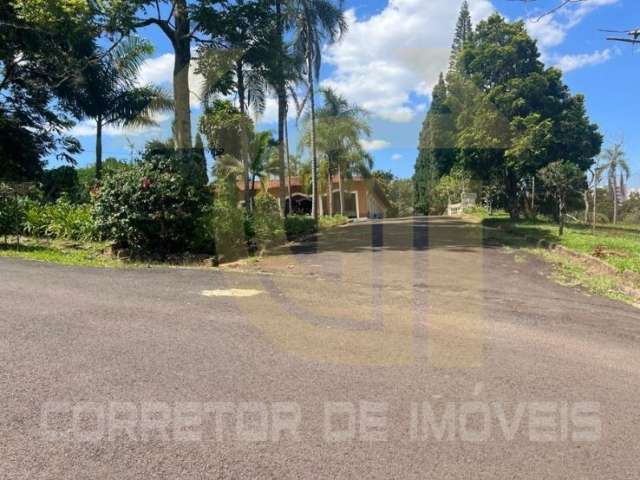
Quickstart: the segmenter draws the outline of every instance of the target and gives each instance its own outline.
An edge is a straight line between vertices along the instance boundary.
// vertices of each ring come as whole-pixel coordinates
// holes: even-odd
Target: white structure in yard
[[[471,208],[476,205],[477,197],[476,193],[466,193],[462,195],[462,200],[460,203],[454,204],[449,203],[447,209],[447,216],[458,216],[462,215],[465,209]]]

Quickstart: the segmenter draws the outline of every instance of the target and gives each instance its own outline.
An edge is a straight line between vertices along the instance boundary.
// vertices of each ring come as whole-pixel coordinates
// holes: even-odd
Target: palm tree
[[[122,43],[98,65],[88,73],[90,80],[86,82],[84,94],[79,101],[81,110],[86,117],[94,119],[96,123],[96,179],[100,180],[102,171],[102,141],[103,129],[108,126],[127,127],[136,127],[156,125],[153,115],[158,112],[173,109],[173,100],[160,88],[153,85],[138,86],[138,74],[143,61],[153,50],[149,43],[137,37],[132,37],[127,41]]]
[[[366,116],[366,112],[358,106],[349,104],[347,100],[331,89],[321,89],[324,103],[317,113],[316,138],[317,148],[325,158],[325,165],[323,171],[328,179],[325,185],[328,191],[328,214],[333,216],[333,176],[337,174],[339,189],[340,213],[344,216],[344,196],[343,181],[347,173],[356,170],[360,170],[368,164],[367,158],[361,147],[360,140],[363,135],[369,136],[371,132]],[[311,133],[310,116],[306,116],[307,130],[303,137],[305,143],[310,141]]]
[[[628,163],[626,160],[622,142],[618,142],[611,147],[605,150],[604,155],[604,163],[603,167],[608,171],[609,185],[610,191],[613,197],[613,223],[617,224],[617,214],[619,198],[617,177],[620,173],[620,188],[624,189],[624,181],[630,177],[630,168]]]
[[[253,208],[255,193],[255,182],[258,177],[264,190],[266,186],[268,192],[268,185],[269,179],[272,174],[277,174],[279,167],[279,160],[277,157],[275,147],[276,143],[272,137],[271,132],[267,131],[256,133],[249,143],[249,148],[250,164],[249,168],[251,180],[251,208]]]
[[[204,75],[204,81],[202,97],[205,105],[212,96],[219,93],[223,94],[236,93],[240,112],[244,115],[248,115],[250,110],[257,115],[261,115],[266,108],[267,70],[271,57],[275,56],[272,36],[273,24],[270,14],[270,5],[265,1],[239,0],[233,4],[202,23],[201,29],[212,37],[217,39],[216,45],[200,49],[198,71]],[[249,171],[251,162],[249,150],[251,131],[241,132],[241,158],[244,168],[244,188],[246,209],[250,208]]]
[[[328,129],[329,139],[329,146],[328,157],[331,171],[331,159],[338,177],[340,209],[340,214],[344,216],[344,195],[343,182],[345,173],[351,169],[363,169],[369,162],[361,147],[360,140],[363,135],[371,136],[371,129],[366,118],[366,112],[356,105],[350,105],[347,100],[330,89],[323,89],[324,105],[320,113],[319,118]]]
[[[309,90],[310,112],[310,141],[312,168],[312,182],[313,216],[318,219],[318,192],[317,163],[315,101],[314,91],[315,79],[319,76],[322,59],[322,48],[325,41],[332,43],[338,40],[346,31],[348,27],[343,10],[343,1],[339,0],[336,6],[332,0],[291,0],[292,17],[295,30],[294,47],[299,56],[306,60],[306,71]]]
[[[288,28],[294,25],[295,13],[295,0],[274,0],[275,28],[272,29],[272,34],[268,42],[270,55],[265,55],[265,81],[270,90],[274,92],[277,99],[278,111],[278,158],[279,162],[277,175],[280,179],[279,195],[282,208],[282,216],[286,215],[285,189],[284,178],[287,177],[287,185],[288,197],[291,198],[291,175],[289,171],[288,120],[289,109],[288,100],[290,95],[296,100],[296,86],[303,81],[303,68],[305,61],[285,38]]]

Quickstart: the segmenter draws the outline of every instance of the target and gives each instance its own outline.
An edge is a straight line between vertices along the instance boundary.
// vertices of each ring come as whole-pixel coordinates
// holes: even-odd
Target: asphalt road
[[[152,269],[100,270],[0,259],[0,479],[45,479],[338,478],[636,479],[640,470],[640,310],[553,283],[546,266],[521,254],[484,243],[480,227],[455,221],[425,218],[354,225],[275,253],[259,263],[224,270]]]

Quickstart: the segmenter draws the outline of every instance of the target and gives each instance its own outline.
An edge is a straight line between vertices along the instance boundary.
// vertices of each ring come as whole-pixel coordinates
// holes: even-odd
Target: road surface
[[[559,285],[548,278],[548,267],[534,259],[484,243],[480,227],[459,221],[419,218],[365,223],[337,229],[305,243],[277,251],[262,262],[222,271],[178,269],[90,269],[5,259],[0,262],[0,477],[9,479],[190,478],[428,478],[635,479],[640,469],[640,312],[634,308]]]

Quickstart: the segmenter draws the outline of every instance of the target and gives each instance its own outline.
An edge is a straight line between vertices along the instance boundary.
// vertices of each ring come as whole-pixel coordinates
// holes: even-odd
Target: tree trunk
[[[508,209],[510,216],[511,220],[515,221],[519,220],[520,216],[520,208],[518,196],[517,180],[515,178],[513,174],[507,174],[505,189],[507,195],[507,199]]]
[[[613,200],[613,224],[615,225],[617,222],[617,217],[618,199],[617,184],[617,180],[615,175],[614,173],[612,182]]]
[[[597,223],[597,180],[595,183],[594,189],[593,210],[593,226],[592,224],[593,231],[595,231]]]
[[[535,215],[535,201],[536,185],[536,181],[535,174],[532,178],[531,200],[531,203],[532,215],[536,216]]]
[[[583,196],[585,204],[584,222],[586,226],[587,225],[589,221],[589,213],[590,209],[589,196],[589,191],[588,189],[584,191]]]
[[[344,199],[343,180],[343,176],[342,171],[341,164],[342,163],[338,162],[338,177],[339,191],[340,211],[340,215],[344,216]]]
[[[248,212],[251,210],[253,203],[253,189],[250,190],[249,185],[249,165],[250,161],[248,134],[244,126],[241,133],[242,136],[241,141],[241,158],[243,169],[244,196],[245,208]],[[244,66],[242,61],[237,61],[236,65],[237,89],[240,111],[245,116],[247,112],[246,97],[246,88],[244,80]]]
[[[560,199],[559,204],[559,236],[563,236],[564,232],[565,222],[565,214],[564,201]]]
[[[312,45],[311,38],[308,38],[307,53],[307,58],[308,80],[310,92],[311,127],[311,136],[312,174],[312,215],[317,221],[319,217],[318,200],[318,180],[317,176],[318,170],[317,159],[316,136],[315,98],[314,87],[314,80],[312,50]]]
[[[293,210],[292,199],[291,174],[290,163],[289,138],[288,133],[288,122],[285,121],[284,127],[285,139],[286,168],[287,170],[287,186],[289,202],[289,214],[292,214]],[[288,107],[287,110],[288,113]]]
[[[102,174],[102,131],[103,125],[101,116],[96,117],[96,155],[95,172],[95,176],[96,180],[100,181]]]
[[[328,164],[327,173],[327,186],[328,212],[329,216],[333,216],[334,213],[333,208],[333,189],[332,180],[331,167],[329,159],[327,159]]]
[[[284,49],[284,18],[282,12],[282,0],[275,1],[278,42],[278,54],[277,58],[278,80],[277,90],[278,100],[278,155],[279,163],[278,167],[279,179],[279,193],[281,214],[284,218],[287,214],[285,192],[284,188],[285,174],[285,152],[287,113],[287,97],[282,60],[285,54]],[[290,212],[292,203],[291,199],[290,182],[289,180],[289,200]],[[288,162],[288,145],[286,145],[287,155],[286,161]]]
[[[172,41],[175,54],[173,78],[173,82],[175,109],[175,139],[176,149],[180,155],[185,156],[191,153],[192,146],[191,123],[189,78],[189,69],[191,58],[191,52],[190,23],[187,4],[186,0],[174,0],[175,9],[174,14],[175,28],[174,37]]]
[[[251,179],[251,183],[250,194],[251,195],[250,199],[251,209],[253,209],[255,204],[255,184],[256,176],[257,175],[253,174]]]
[[[285,171],[285,155],[289,155],[285,151],[285,125],[287,121],[287,97],[286,92],[281,85],[281,90],[278,95],[278,146],[279,152],[278,157],[279,195],[282,217],[286,216]]]

